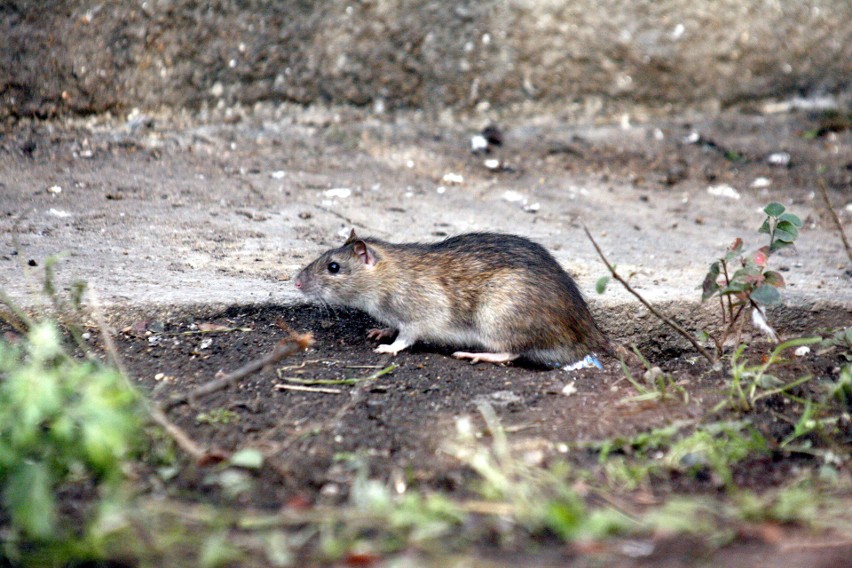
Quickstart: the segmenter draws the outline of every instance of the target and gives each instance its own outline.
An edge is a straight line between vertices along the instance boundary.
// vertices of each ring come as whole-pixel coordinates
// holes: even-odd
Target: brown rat
[[[609,342],[598,327],[575,283],[546,249],[530,240],[516,235],[488,233],[463,234],[432,244],[412,243],[395,244],[371,238],[360,239],[353,230],[343,246],[327,251],[300,272],[295,280],[295,286],[311,299],[360,309],[392,328],[387,330],[371,330],[370,337],[379,338],[398,333],[394,343],[379,345],[375,352],[395,354],[420,340],[436,344],[480,349],[485,352],[455,352],[454,356],[478,361],[505,362],[521,357],[537,363],[552,365],[573,363],[592,353],[611,353]]]

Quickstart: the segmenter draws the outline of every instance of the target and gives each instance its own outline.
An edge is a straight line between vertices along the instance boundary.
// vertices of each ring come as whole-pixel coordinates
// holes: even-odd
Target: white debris
[[[786,152],[775,152],[767,156],[766,160],[770,165],[779,166],[786,166],[790,164],[791,158],[790,154]]]
[[[695,144],[699,142],[701,138],[700,133],[694,131],[689,134],[682,139],[685,144]]]
[[[752,181],[749,187],[753,188],[760,189],[769,187],[772,184],[771,180],[765,177],[759,177]]]
[[[205,338],[200,342],[199,346],[199,350],[203,350],[206,349],[211,346],[213,342],[213,338]]]
[[[752,321],[755,327],[757,328],[765,334],[776,343],[779,342],[779,338],[774,329],[770,327],[761,309],[756,308],[752,310]]]
[[[472,152],[483,152],[487,150],[489,146],[489,144],[486,138],[480,134],[478,134],[471,137],[470,143]]]
[[[532,204],[526,205],[522,208],[525,212],[534,213],[539,211],[541,207],[540,203],[538,202]]]
[[[706,189],[708,193],[715,196],[728,198],[737,200],[741,198],[740,193],[736,189],[731,186],[727,184],[720,184],[718,185],[710,186]]]
[[[413,169],[415,165],[414,161],[409,159],[409,160],[406,161],[405,164],[408,169]]]
[[[636,540],[625,541],[621,546],[621,552],[626,556],[632,558],[641,558],[650,556],[655,551],[655,546],[653,542],[649,540],[642,541]]]
[[[806,346],[801,346],[797,348],[794,352],[794,354],[798,357],[804,357],[811,353],[811,349],[810,347],[805,345]]]
[[[653,135],[654,139],[658,141],[662,141],[665,139],[665,135],[663,131],[659,128],[655,128],[653,131]]]
[[[273,179],[279,180],[284,178],[286,174],[286,172],[282,170],[278,170],[276,171],[275,171],[270,174]]]
[[[491,170],[496,170],[500,168],[501,167],[501,163],[499,159],[488,159],[484,161],[484,163],[485,167]]]
[[[562,394],[566,396],[571,396],[571,395],[576,393],[577,389],[574,382],[573,382],[566,384],[561,391],[561,395]]]
[[[66,218],[71,217],[71,213],[65,211],[52,208],[48,210],[48,214],[60,218]]]
[[[685,27],[682,23],[678,23],[672,31],[670,35],[671,39],[676,40],[680,39],[683,35],[685,31]]]
[[[526,202],[527,198],[519,192],[512,190],[507,190],[502,194],[502,199],[509,202]]]
[[[460,185],[464,183],[464,178],[462,175],[452,172],[447,172],[441,179],[442,183],[449,185]]]
[[[62,187],[58,185],[53,185],[47,189],[48,193],[55,195],[59,195],[62,191]]]
[[[334,188],[326,190],[322,193],[329,199],[340,198],[347,198],[351,196],[352,190],[349,188],[340,187],[342,188]]]
[[[447,188],[444,186],[438,186],[436,190],[437,193],[439,194],[443,194],[446,192]]]

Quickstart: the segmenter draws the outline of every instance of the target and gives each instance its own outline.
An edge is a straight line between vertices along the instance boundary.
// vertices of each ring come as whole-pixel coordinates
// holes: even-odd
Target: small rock
[[[273,179],[279,180],[284,178],[287,172],[280,170],[276,171],[273,171],[269,176]]]
[[[336,198],[348,198],[352,193],[351,189],[347,188],[333,188],[324,191],[323,193],[326,197],[331,199]]]
[[[527,198],[519,192],[512,190],[508,190],[503,193],[502,198],[504,200],[512,203],[515,202],[525,202]]]
[[[58,185],[53,185],[47,189],[47,192],[53,195],[57,195],[61,193],[62,191],[62,187]]]
[[[806,346],[801,346],[797,348],[794,352],[794,354],[798,357],[804,357],[810,354],[811,350],[810,347],[805,345]]]
[[[561,391],[561,394],[565,396],[571,396],[571,395],[576,393],[577,389],[573,381],[570,383],[566,384]]]
[[[441,179],[441,183],[449,185],[460,185],[464,183],[464,178],[462,175],[452,172],[447,172]]]
[[[771,180],[765,177],[759,177],[752,181],[750,185],[751,188],[760,189],[769,187],[772,183]]]
[[[660,367],[655,366],[643,373],[643,378],[646,383],[650,385],[655,385],[658,378],[663,377],[664,373]]]
[[[775,152],[767,156],[766,161],[771,165],[775,166],[784,167],[789,166],[791,159],[791,155],[786,152]]]
[[[741,196],[739,192],[734,188],[727,184],[720,184],[718,185],[710,186],[707,188],[707,192],[712,195],[732,199],[739,200]]]

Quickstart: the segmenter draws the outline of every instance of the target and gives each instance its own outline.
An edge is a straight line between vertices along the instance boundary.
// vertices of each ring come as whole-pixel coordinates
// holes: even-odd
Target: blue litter
[[[562,369],[566,371],[570,371],[588,368],[596,367],[602,370],[603,366],[597,357],[591,354],[587,354],[584,358],[577,362],[569,365],[564,366]]]

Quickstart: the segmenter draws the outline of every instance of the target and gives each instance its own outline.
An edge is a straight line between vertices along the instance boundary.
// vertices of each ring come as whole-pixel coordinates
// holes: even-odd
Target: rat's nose
[[[303,284],[301,279],[298,276],[295,280],[295,286],[297,289],[301,289]]]

